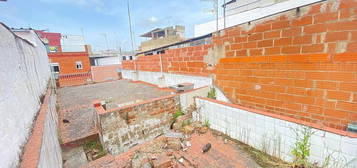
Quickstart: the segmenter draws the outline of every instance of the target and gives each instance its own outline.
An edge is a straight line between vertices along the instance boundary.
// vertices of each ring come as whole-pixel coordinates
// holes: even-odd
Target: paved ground
[[[60,88],[58,91],[58,102],[60,109],[59,122],[60,120],[60,130],[62,143],[69,143],[98,133],[94,126],[94,117],[95,111],[92,104],[94,100],[98,99],[110,102],[108,108],[109,109],[125,104],[135,103],[171,94],[169,90],[164,90],[147,84],[136,82],[132,82],[125,80],[117,80],[119,81],[108,82],[88,85]],[[63,119],[69,120],[69,123],[63,123]]]
[[[109,155],[92,162],[82,168],[117,168],[126,167],[129,165],[136,167],[143,167],[148,166],[142,163],[152,162],[153,167],[171,167],[186,168],[190,167],[207,168],[261,168],[252,158],[250,158],[246,151],[239,149],[234,142],[225,140],[222,136],[214,136],[210,130],[207,133],[203,134],[194,133],[191,137],[182,142],[176,138],[167,139],[166,137],[162,136],[150,142],[134,147],[127,152],[116,156]],[[207,153],[202,153],[202,147],[208,143],[212,144],[210,149]],[[183,148],[175,149],[175,144],[178,144],[178,147],[181,147],[181,143],[187,144],[188,141],[190,145]],[[140,165],[133,166],[135,164],[142,164]]]

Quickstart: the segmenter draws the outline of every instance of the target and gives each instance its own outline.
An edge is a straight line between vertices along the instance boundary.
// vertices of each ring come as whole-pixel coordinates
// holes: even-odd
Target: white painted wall
[[[62,53],[63,52],[85,52],[85,45],[83,37],[79,35],[62,35],[61,40]]]
[[[180,94],[180,103],[181,109],[185,110],[189,107],[195,103],[195,97],[207,97],[208,93],[210,89],[208,85],[207,87],[199,88],[200,89],[190,91],[183,93]]]
[[[231,15],[226,17],[226,28],[245,23],[272,15],[299,7],[311,4],[316,2],[323,1],[321,0],[289,0],[283,2],[268,6],[260,8],[258,8],[243,12]],[[216,20],[214,20],[209,22],[200,24],[194,26],[194,37],[197,37],[205,35],[216,31]],[[225,29],[224,28],[224,22],[223,18],[219,18],[219,30]]]
[[[278,157],[286,161],[291,162],[293,159],[291,152],[296,141],[296,136],[294,129],[301,129],[302,125],[274,118],[221,104],[198,98],[196,98],[196,103],[198,110],[193,115],[195,121],[203,121],[208,120],[211,128],[226,134],[233,138],[260,150],[264,150],[271,155]],[[311,154],[310,159],[312,163],[317,162],[321,165],[330,154],[332,156],[329,167],[334,168],[346,167],[353,168],[357,168],[357,138],[352,138],[312,128],[311,130],[315,133],[311,137]]]
[[[212,79],[208,77],[193,76],[187,75],[183,75],[168,73],[155,72],[145,71],[138,71],[137,77],[134,72],[134,70],[127,70],[123,69],[122,71],[122,75],[124,79],[138,80],[147,82],[153,84],[165,87],[176,85],[182,83],[194,83],[194,88],[198,88],[212,85]],[[160,80],[160,76],[161,77],[164,76],[164,77],[161,82]]]
[[[48,108],[45,120],[44,127],[44,133],[43,131],[41,150],[38,166],[38,168],[62,168],[62,160],[61,149],[58,138],[57,129],[58,123],[58,118],[56,110],[56,95],[52,94],[49,99]]]
[[[112,65],[121,64],[121,58],[119,57],[104,57],[100,58],[95,58],[95,65],[98,66]]]
[[[4,25],[0,23],[0,96],[0,116],[1,120],[0,125],[0,167],[8,168],[9,167],[16,167],[19,161],[19,156],[22,151],[21,147],[24,145],[32,127],[33,120],[40,106],[40,96],[45,93],[47,84],[50,77],[50,73],[49,62],[45,46],[42,43],[39,38],[33,38],[32,44],[15,35],[8,29]],[[29,31],[27,36],[37,37],[33,31]]]
[[[251,10],[260,7],[265,7],[269,5],[271,5],[275,3],[279,3],[275,0],[238,0],[237,2],[231,3],[226,6],[226,15],[230,15],[235,14],[249,10]]]

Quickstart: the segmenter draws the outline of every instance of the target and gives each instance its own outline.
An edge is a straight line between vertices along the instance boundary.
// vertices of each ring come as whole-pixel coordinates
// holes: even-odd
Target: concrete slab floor
[[[63,148],[62,156],[64,161],[63,166],[65,168],[77,168],[81,166],[86,165],[88,162],[84,151],[82,146],[78,146],[80,147],[70,148]]]
[[[126,80],[119,80],[117,81],[107,82],[80,86],[60,88],[58,92],[59,118],[60,136],[62,143],[68,143],[97,134],[97,131],[94,124],[95,111],[92,104],[94,100],[99,99],[109,102],[108,109],[120,106],[120,105],[134,103],[172,94],[170,91],[158,88],[148,84],[133,82]],[[63,122],[63,120],[67,120],[69,122]]]

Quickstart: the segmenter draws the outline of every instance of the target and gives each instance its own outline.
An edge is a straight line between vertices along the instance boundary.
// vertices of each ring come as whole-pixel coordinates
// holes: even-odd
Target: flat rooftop
[[[107,109],[128,105],[155,98],[170,95],[172,90],[159,88],[142,82],[133,82],[126,80],[117,80],[119,81],[106,82],[102,83],[79,86],[60,88],[58,90],[59,119],[60,137],[63,144],[73,142],[97,134],[98,132],[95,127],[94,121],[95,117],[95,110],[93,106],[93,101],[98,99],[107,102]],[[66,123],[63,122],[64,119],[69,121]]]

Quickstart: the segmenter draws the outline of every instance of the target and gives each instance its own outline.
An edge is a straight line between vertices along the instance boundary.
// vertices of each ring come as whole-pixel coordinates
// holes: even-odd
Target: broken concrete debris
[[[211,145],[212,144],[208,143],[202,147],[202,153],[204,153],[208,152],[211,148]]]

